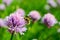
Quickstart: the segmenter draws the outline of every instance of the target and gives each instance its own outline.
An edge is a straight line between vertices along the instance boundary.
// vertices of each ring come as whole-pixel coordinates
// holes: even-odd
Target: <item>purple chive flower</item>
[[[4,4],[0,4],[0,10],[4,10],[5,9],[5,5]]]
[[[36,20],[36,21],[40,19],[41,17],[39,12],[37,11],[32,11],[27,15],[30,17],[34,20]]]
[[[11,4],[13,0],[3,0],[2,2],[6,4],[6,5],[10,5]]]
[[[25,11],[22,9],[17,9],[16,12],[17,13],[21,15],[23,18],[25,14]]]
[[[60,6],[60,0],[57,0],[57,1]]]
[[[13,31],[18,32],[21,34],[24,34],[23,31],[24,33],[27,29],[28,28],[24,27],[26,24],[26,20],[25,22],[24,16],[23,18],[20,14],[19,16],[19,13],[14,13],[12,14],[6,18],[6,22],[5,22],[8,27],[9,27],[9,30],[12,34]]]
[[[42,19],[42,22],[46,24],[48,27],[49,29],[51,26],[55,26],[53,25],[57,23],[57,21],[54,16],[50,13],[48,13],[44,15]]]
[[[0,27],[5,27],[6,26],[4,20],[5,19],[0,19]]]
[[[53,0],[47,0],[47,3],[51,5],[53,7],[57,7],[57,5],[55,1]]]

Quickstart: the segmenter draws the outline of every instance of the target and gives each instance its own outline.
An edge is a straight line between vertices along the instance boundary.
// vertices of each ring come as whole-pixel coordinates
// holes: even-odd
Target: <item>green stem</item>
[[[12,40],[14,35],[14,31],[11,36],[10,40]]]

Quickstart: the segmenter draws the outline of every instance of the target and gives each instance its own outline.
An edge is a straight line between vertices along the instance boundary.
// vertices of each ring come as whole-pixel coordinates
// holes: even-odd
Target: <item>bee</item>
[[[30,23],[30,18],[31,17],[27,16],[24,18],[29,26]]]

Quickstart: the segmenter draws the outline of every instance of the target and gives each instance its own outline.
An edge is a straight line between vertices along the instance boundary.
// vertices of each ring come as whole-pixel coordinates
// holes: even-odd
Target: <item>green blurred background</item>
[[[35,10],[37,10],[39,13],[40,11],[40,13],[43,18],[43,15],[49,12],[50,12],[55,16],[58,21],[60,21],[60,6],[58,6],[55,8],[51,7],[50,10],[45,10],[44,7],[47,3],[47,0],[13,0],[14,1],[10,4],[12,5],[7,6],[5,10],[0,10],[0,18],[4,18],[10,14],[10,13],[14,12],[17,8],[18,7],[24,9],[26,14],[24,15],[27,15],[30,11]],[[37,22],[32,25],[25,26],[29,29],[24,33],[26,34],[22,36],[17,33],[18,34],[14,35],[13,40],[30,40],[34,39],[41,40],[60,40],[60,33],[57,32],[58,28],[60,28],[60,25],[57,24],[49,29],[48,28],[48,27],[43,24],[39,23],[41,22],[39,21]],[[8,29],[2,28],[0,28],[0,40],[10,40],[11,36],[11,34],[6,30]],[[2,3],[2,0],[0,0],[0,3]]]

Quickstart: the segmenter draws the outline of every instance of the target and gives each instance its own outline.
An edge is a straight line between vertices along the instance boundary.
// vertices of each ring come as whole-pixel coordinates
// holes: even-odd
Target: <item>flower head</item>
[[[16,12],[17,13],[23,17],[24,17],[25,13],[26,12],[22,9],[17,9]]]
[[[57,0],[57,1],[60,6],[60,0]]]
[[[0,19],[0,27],[5,27],[6,26],[4,20],[5,19]]]
[[[47,13],[47,15],[46,13],[42,19],[42,22],[46,24],[50,29],[51,26],[55,26],[53,25],[57,23],[57,21],[54,16],[50,13]]]
[[[34,20],[39,20],[41,17],[39,12],[37,11],[31,11],[28,16],[32,18]]]
[[[5,5],[4,4],[0,4],[0,10],[4,10],[5,9]]]
[[[20,14],[19,16],[19,13],[14,13],[12,14],[6,18],[6,24],[9,28],[9,30],[12,34],[13,31],[17,32],[20,32],[18,33],[23,34],[23,32],[25,32],[27,30],[26,27],[24,27],[26,24],[26,20],[25,22],[24,16],[23,18]],[[17,30],[18,30],[19,31],[17,31]]]
[[[56,7],[57,5],[55,1],[53,0],[47,0],[48,4],[49,4],[53,7]]]
[[[3,0],[3,3],[7,4],[5,5],[10,5],[13,0]]]

